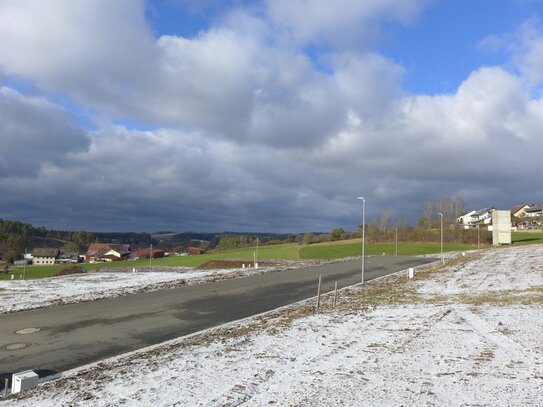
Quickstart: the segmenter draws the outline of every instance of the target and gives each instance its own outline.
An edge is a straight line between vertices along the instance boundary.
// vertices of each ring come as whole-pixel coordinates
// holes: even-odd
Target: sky
[[[53,229],[103,231],[208,231],[283,232],[328,231],[338,226],[353,231],[361,221],[361,206],[357,196],[366,196],[366,216],[371,221],[387,209],[394,220],[417,221],[425,202],[460,196],[469,210],[492,206],[505,210],[520,202],[535,203],[543,200],[540,184],[543,138],[543,0],[336,0],[115,0],[1,0],[0,5],[0,218],[18,220]]]

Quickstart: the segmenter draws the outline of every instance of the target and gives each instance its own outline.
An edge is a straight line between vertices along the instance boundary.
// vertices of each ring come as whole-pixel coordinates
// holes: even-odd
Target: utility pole
[[[362,250],[361,271],[361,275],[362,275],[361,279],[362,284],[364,283],[365,265],[365,201],[366,201],[365,197],[357,197],[358,200],[362,200]]]

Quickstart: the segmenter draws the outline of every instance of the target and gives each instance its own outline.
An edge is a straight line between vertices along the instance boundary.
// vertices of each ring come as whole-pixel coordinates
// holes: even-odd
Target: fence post
[[[317,311],[319,310],[320,306],[320,300],[321,290],[322,278],[322,274],[320,274],[319,277],[318,286],[317,299],[317,303],[316,307]]]

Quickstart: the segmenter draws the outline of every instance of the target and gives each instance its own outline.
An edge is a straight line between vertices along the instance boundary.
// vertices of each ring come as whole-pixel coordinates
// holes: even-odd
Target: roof
[[[119,253],[119,255],[124,256],[130,255],[132,253],[128,250],[126,250],[126,246],[124,245],[117,245],[113,244],[111,245],[107,245],[105,246],[100,250],[94,253],[92,256],[97,257],[108,257],[105,255],[111,251],[113,251]]]
[[[32,256],[35,257],[57,257],[59,254],[60,250],[55,248],[34,248],[32,251]]]
[[[144,248],[137,250],[135,253],[136,256],[140,257],[144,256],[148,256],[150,251],[150,248]],[[157,248],[153,248],[152,251],[153,255],[157,254],[164,253],[164,250]]]
[[[130,245],[128,244],[119,244],[99,243],[91,243],[86,253],[87,256],[93,256],[93,255],[107,247],[116,250],[121,254],[120,250],[123,250],[124,253],[129,253],[130,251]]]
[[[516,214],[517,213],[523,209],[527,206],[529,206],[528,204],[522,203],[517,205],[516,205],[511,208],[511,212],[512,214]]]
[[[531,206],[532,207],[526,209],[526,212],[535,212],[542,211],[543,209],[543,203],[538,203],[540,204],[535,204]]]
[[[485,208],[481,209],[473,214],[472,216],[479,216],[483,214],[491,211],[495,209],[494,207],[487,207],[489,208]]]

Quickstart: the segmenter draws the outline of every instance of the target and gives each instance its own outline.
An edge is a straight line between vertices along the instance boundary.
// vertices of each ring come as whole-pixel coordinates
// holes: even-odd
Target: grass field
[[[361,239],[356,240],[329,242],[302,246],[297,243],[271,246],[263,246],[259,248],[259,259],[334,259],[361,255]],[[218,259],[230,259],[235,258],[253,260],[254,247],[212,252],[197,256],[178,256],[152,260],[152,265],[159,266],[176,266],[197,267],[208,261]],[[412,255],[435,254],[440,252],[440,243],[398,243],[398,255]],[[59,265],[55,266],[26,266],[26,278],[30,279],[50,277],[62,269],[70,266]],[[83,264],[77,265],[89,271],[99,268],[124,266],[129,267],[142,268],[149,265],[149,260],[136,260],[132,261],[94,264]],[[513,232],[512,236],[513,244],[543,244],[543,232]],[[366,255],[395,255],[395,243],[379,243],[377,244],[366,244]],[[474,245],[464,244],[444,244],[444,251],[458,251],[474,249]],[[8,274],[0,274],[0,280],[11,279],[11,273],[15,278],[19,279],[23,273],[23,267],[12,268]]]
[[[512,232],[512,240],[514,244],[543,244],[543,232]]]
[[[334,259],[353,256],[361,256],[361,242],[359,238],[356,242],[344,244],[314,245],[303,247],[300,251],[300,257],[304,259]],[[441,248],[439,243],[398,243],[398,255],[403,255],[407,256],[416,255],[440,253]],[[395,243],[379,243],[377,244],[367,244],[365,248],[366,255],[370,256],[375,255],[395,255]],[[444,251],[456,251],[469,250],[475,248],[471,245],[463,244],[444,244]]]

